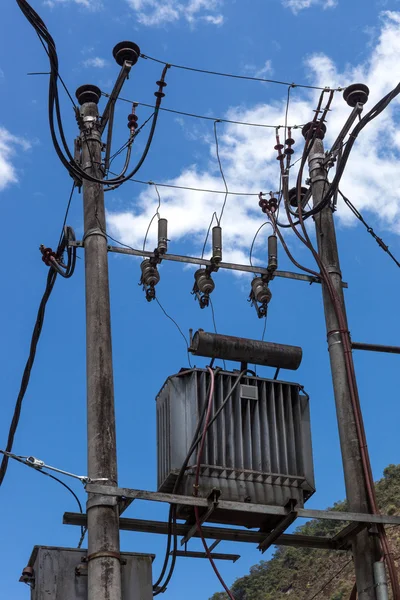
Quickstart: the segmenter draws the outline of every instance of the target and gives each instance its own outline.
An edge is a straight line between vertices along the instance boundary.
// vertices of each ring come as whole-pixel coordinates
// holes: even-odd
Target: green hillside
[[[347,600],[354,585],[353,567],[350,554],[346,552],[320,551],[311,549],[279,547],[270,561],[262,561],[250,569],[250,574],[236,580],[231,588],[236,600],[286,600],[290,598],[298,600],[321,600]],[[382,514],[400,514],[400,465],[390,465],[385,469],[383,478],[376,483],[377,498]],[[310,535],[329,536],[334,534],[344,525],[331,521],[311,521],[295,530],[299,533]],[[388,534],[396,561],[396,567],[400,569],[400,527],[388,527]],[[215,593],[211,600],[225,600],[229,597],[224,593]],[[346,510],[346,502],[338,502],[332,510]],[[321,588],[331,580],[324,590],[318,593]]]

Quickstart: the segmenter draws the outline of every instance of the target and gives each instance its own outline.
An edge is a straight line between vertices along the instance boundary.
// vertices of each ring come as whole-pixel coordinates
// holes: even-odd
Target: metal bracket
[[[208,498],[208,507],[206,511],[201,515],[200,520],[201,525],[208,520],[211,515],[218,506],[218,499],[220,495],[220,490],[213,489],[211,493]],[[182,538],[181,542],[181,546],[187,543],[193,536],[197,532],[198,527],[196,522],[191,528],[187,534]]]
[[[263,553],[273,545],[279,537],[296,519],[298,515],[297,511],[295,509],[296,501],[291,500],[288,505],[288,513],[268,535],[263,541],[259,544],[258,549]]]
[[[210,553],[209,555],[204,552],[184,551],[171,551],[169,556],[183,557],[192,558],[207,559],[211,556],[212,560],[223,560],[235,562],[240,559],[240,555],[229,554],[217,553]]]

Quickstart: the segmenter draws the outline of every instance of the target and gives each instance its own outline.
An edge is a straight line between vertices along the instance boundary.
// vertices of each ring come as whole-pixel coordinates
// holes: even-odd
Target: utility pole
[[[103,184],[83,179],[85,270],[86,310],[87,392],[88,470],[88,477],[92,480],[103,480],[102,485],[117,485],[117,463],[112,356],[107,243]],[[121,575],[118,507],[116,498],[89,494],[87,505],[88,547],[88,600],[121,600]],[[80,134],[82,168],[94,178],[104,179],[101,167],[102,149],[101,130],[97,105],[102,93],[96,86],[86,85],[78,89],[76,94],[80,106]]]
[[[324,308],[331,368],[339,431],[347,499],[350,511],[358,513],[370,513],[360,448],[345,364],[345,353],[335,309],[326,284],[322,283]],[[328,272],[330,279],[338,297],[347,322],[344,297],[336,236],[332,208],[328,205],[315,215],[316,232],[319,255]],[[365,529],[353,538],[352,546],[359,600],[376,600],[376,591],[374,579],[374,563],[380,558],[377,554],[376,541]],[[314,207],[320,203],[324,195],[327,178],[327,171],[323,162],[325,158],[322,139],[317,138],[313,143],[309,156],[309,167]]]

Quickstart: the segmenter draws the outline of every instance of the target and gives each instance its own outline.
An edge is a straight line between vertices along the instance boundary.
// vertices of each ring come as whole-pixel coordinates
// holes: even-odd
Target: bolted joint
[[[101,91],[96,85],[87,84],[79,87],[76,91],[76,97],[80,105],[82,105],[86,103],[91,102],[97,105],[101,97]]]

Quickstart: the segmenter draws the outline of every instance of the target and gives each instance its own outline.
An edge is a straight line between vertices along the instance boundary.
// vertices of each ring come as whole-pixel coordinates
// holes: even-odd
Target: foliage
[[[295,600],[310,600],[323,586],[326,581],[332,580],[318,596],[316,600],[348,600],[354,584],[353,568],[349,553],[345,552],[322,551],[306,548],[279,547],[269,561],[262,561],[250,569],[250,573],[236,580],[231,589],[236,600],[286,600],[291,597]],[[376,485],[377,500],[382,512],[386,514],[400,514],[400,465],[389,465],[384,471],[384,476]],[[331,536],[345,526],[341,522],[322,520],[313,520],[296,529],[296,533],[324,537]],[[400,528],[388,527],[388,534],[395,557],[400,557]],[[347,511],[346,502],[338,502],[329,510]],[[224,593],[217,592],[210,600],[227,600],[228,596]],[[338,576],[334,577],[340,569],[344,569]]]

